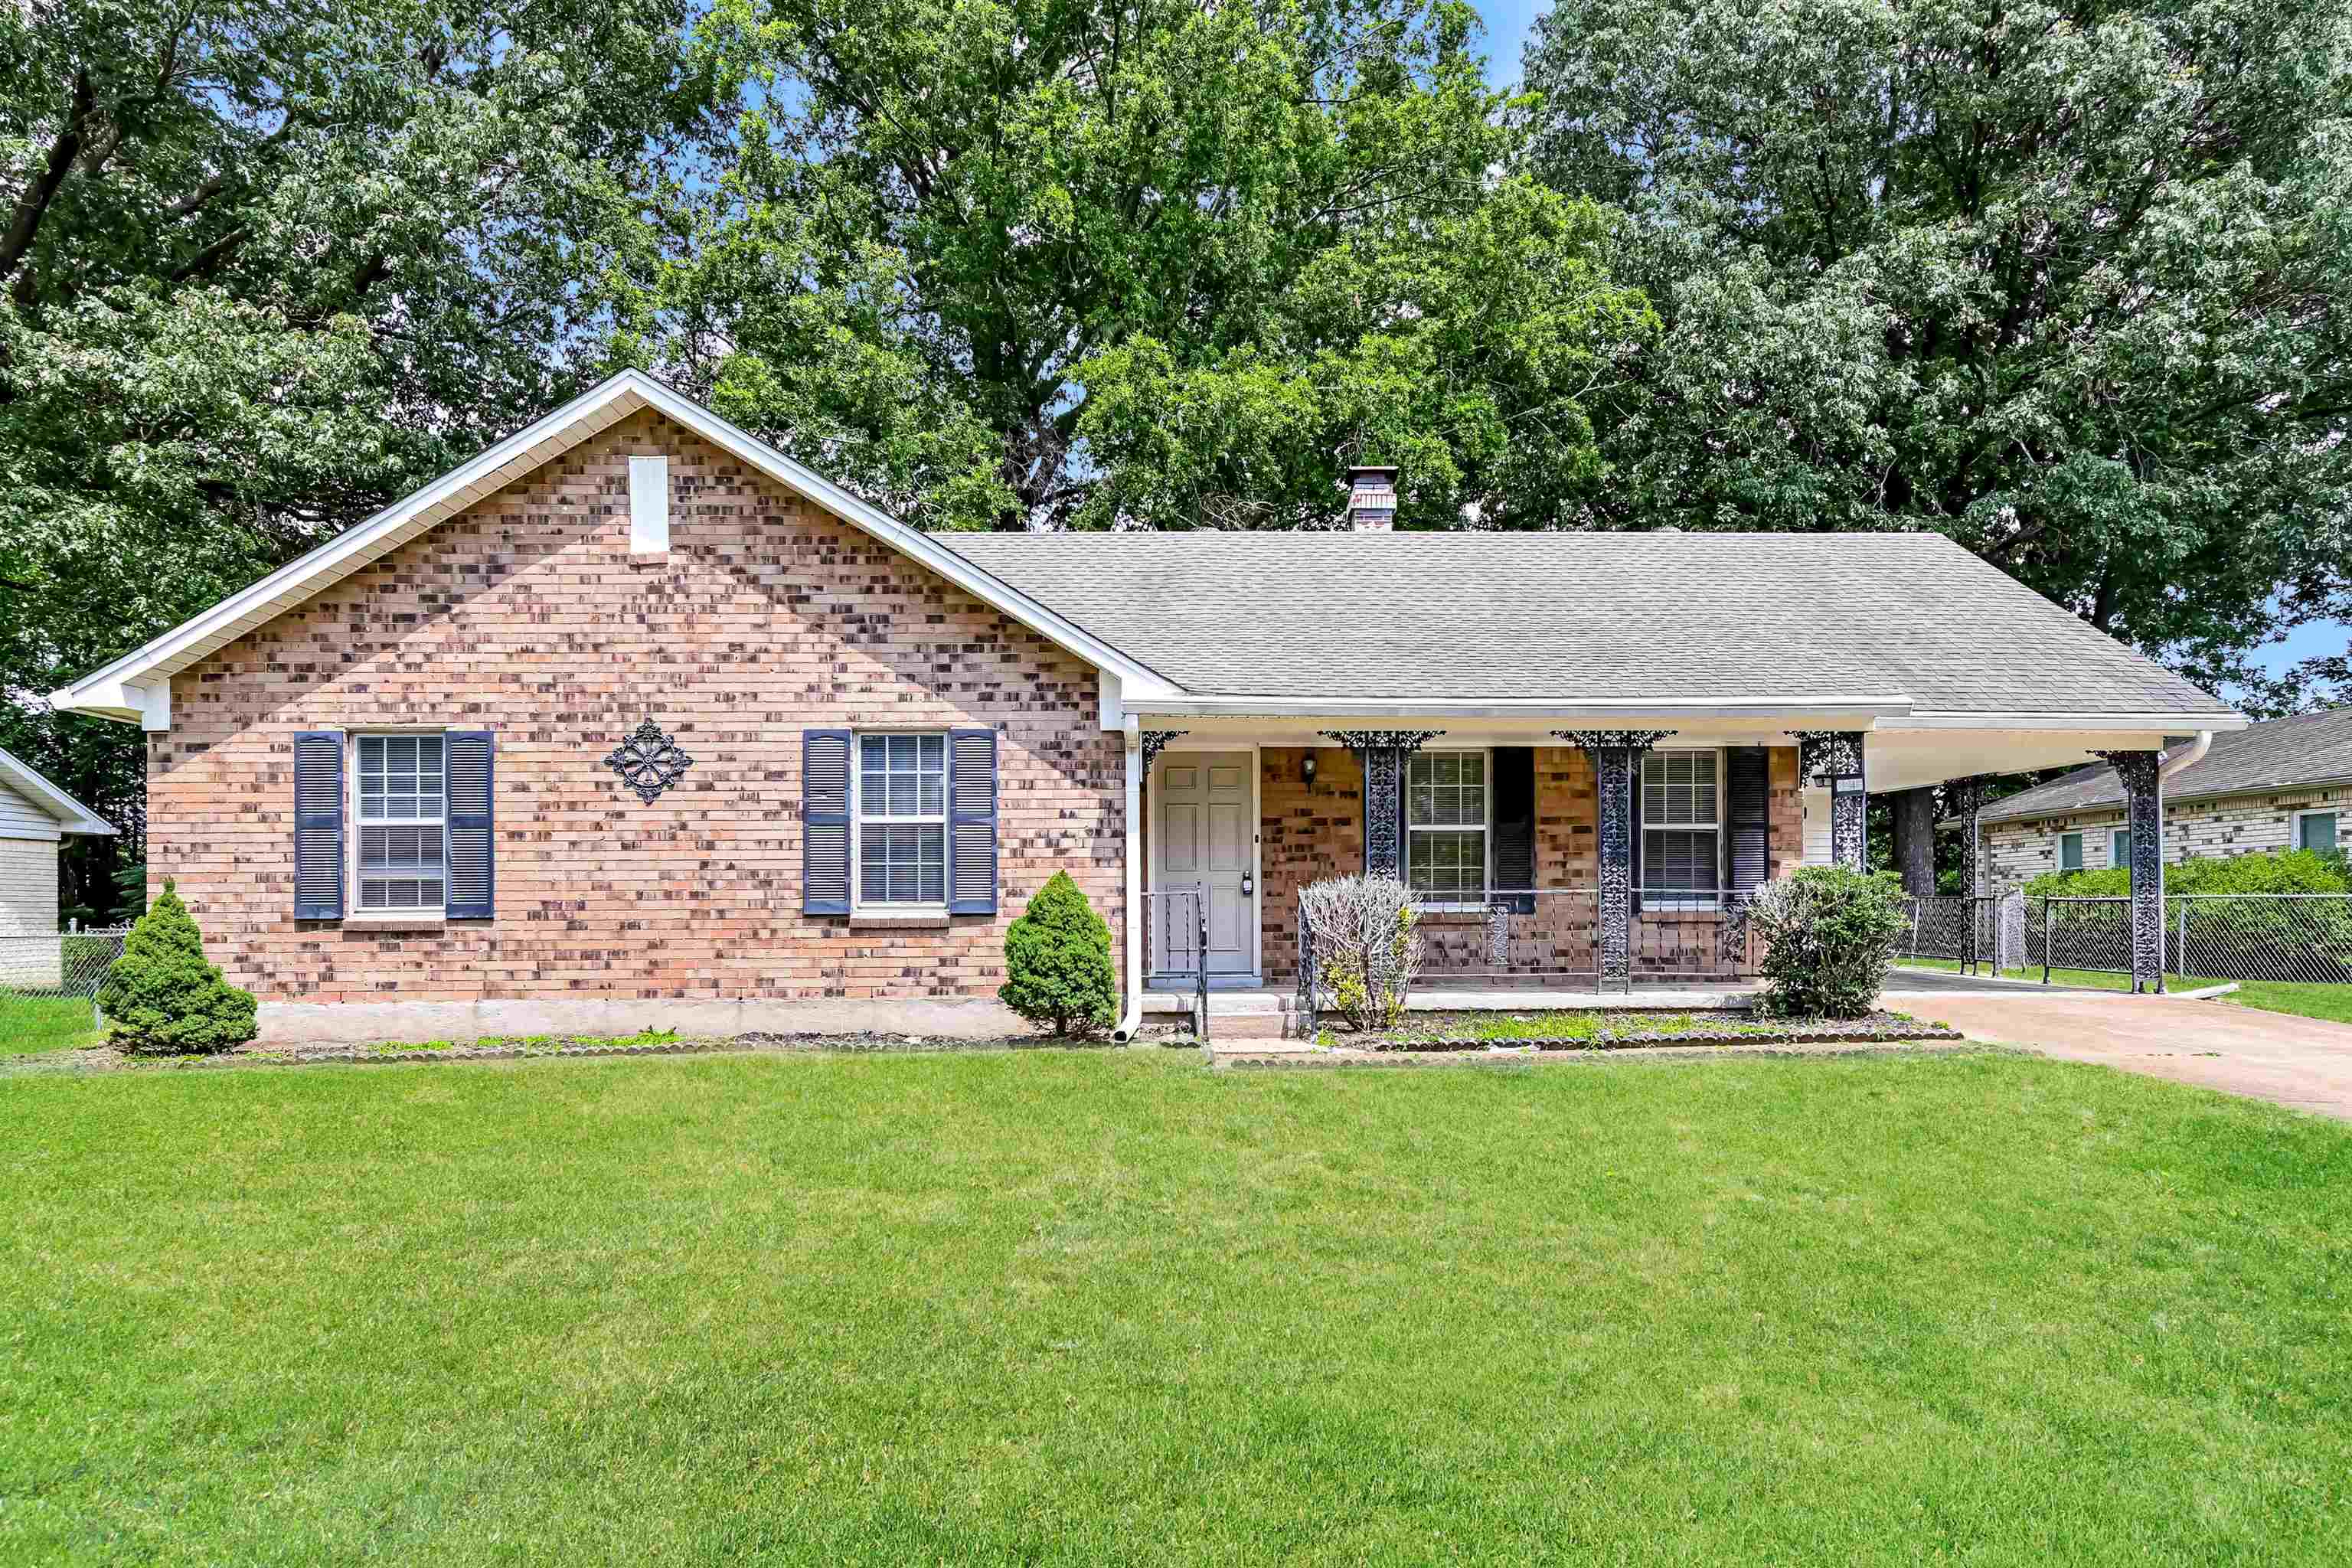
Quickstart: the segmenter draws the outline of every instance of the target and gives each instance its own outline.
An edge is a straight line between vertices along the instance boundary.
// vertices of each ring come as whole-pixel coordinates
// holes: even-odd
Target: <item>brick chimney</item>
[[[1397,506],[1395,483],[1399,469],[1393,467],[1351,467],[1348,471],[1349,491],[1349,520],[1351,531],[1391,531]]]

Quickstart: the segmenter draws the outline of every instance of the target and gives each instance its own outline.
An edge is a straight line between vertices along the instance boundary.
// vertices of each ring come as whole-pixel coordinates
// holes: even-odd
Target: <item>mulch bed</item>
[[[0,1072],[159,1070],[288,1065],[402,1063],[756,1053],[922,1054],[1048,1048],[1081,1048],[1089,1044],[1040,1037],[967,1038],[896,1035],[751,1032],[733,1037],[628,1043],[620,1040],[552,1037],[530,1041],[425,1047],[387,1044],[251,1045],[208,1056],[148,1057],[130,1055],[110,1047],[0,1059]]]

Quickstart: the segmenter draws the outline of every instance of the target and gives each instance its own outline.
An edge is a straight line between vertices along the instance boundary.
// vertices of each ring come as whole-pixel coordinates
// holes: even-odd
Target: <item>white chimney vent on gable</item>
[[[669,549],[670,507],[667,457],[660,455],[632,455],[628,460],[630,514],[630,548],[632,554],[658,554]]]
[[[1393,467],[1354,467],[1348,469],[1349,489],[1349,521],[1352,531],[1392,531],[1397,506],[1395,485],[1399,470]]]

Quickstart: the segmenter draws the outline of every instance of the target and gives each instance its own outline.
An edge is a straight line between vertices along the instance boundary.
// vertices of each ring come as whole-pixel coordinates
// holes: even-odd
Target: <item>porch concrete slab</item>
[[[1930,1016],[1976,1040],[2028,1047],[2062,1059],[2094,1062],[2173,1081],[2236,1094],[2352,1121],[2352,1026],[2254,1009],[2227,1002],[2116,993],[1984,993],[1936,995]]]

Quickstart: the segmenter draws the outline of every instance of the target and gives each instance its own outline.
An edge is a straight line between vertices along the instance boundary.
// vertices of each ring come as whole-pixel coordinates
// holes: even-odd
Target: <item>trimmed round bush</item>
[[[1118,996],[1108,928],[1066,872],[1056,872],[1006,931],[1007,980],[999,991],[1000,999],[1024,1018],[1065,1037],[1109,1028],[1117,1020]]]
[[[1891,963],[1894,944],[1907,924],[1899,880],[1893,873],[1866,874],[1838,867],[1809,867],[1758,890],[1749,916],[1766,948],[1760,970],[1766,984],[1759,1010],[1776,1016],[1830,1019],[1864,1017],[1872,1011]]]
[[[182,1055],[220,1052],[254,1039],[257,1034],[257,1001],[251,993],[227,984],[220,969],[206,962],[197,926],[168,879],[163,894],[128,932],[122,955],[110,965],[98,993],[98,1006],[112,1026],[110,1042],[133,1053]]]

